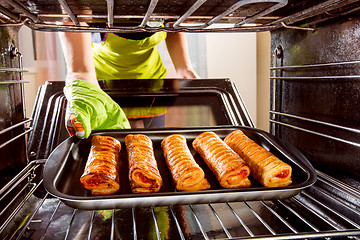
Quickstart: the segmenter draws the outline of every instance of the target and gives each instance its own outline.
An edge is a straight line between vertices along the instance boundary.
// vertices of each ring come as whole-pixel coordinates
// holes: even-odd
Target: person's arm
[[[84,80],[92,83],[99,86],[97,81],[93,59],[92,53],[91,38],[91,33],[75,32],[60,32],[59,35],[61,44],[64,54],[67,70],[66,83],[70,83],[74,80]]]
[[[130,125],[123,111],[115,101],[106,93],[99,86],[96,76],[95,67],[92,54],[91,33],[79,33],[63,32],[59,34],[64,54],[67,70],[66,84],[64,88],[64,93],[68,103],[66,109],[65,124],[70,136],[75,135],[80,138],[88,138],[93,130],[104,129],[115,129],[130,128]]]
[[[184,33],[179,32],[177,33],[167,33],[166,44],[168,51],[173,63],[177,73],[181,78],[200,78],[197,74],[193,69],[191,63],[188,53],[188,47],[186,37]]]

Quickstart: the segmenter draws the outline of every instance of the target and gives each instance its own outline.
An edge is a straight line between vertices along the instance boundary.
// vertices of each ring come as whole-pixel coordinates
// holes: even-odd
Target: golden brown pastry
[[[291,178],[292,170],[291,166],[285,163],[268,151],[259,145],[249,138],[240,130],[236,130],[228,135],[223,141],[228,145],[246,161],[250,168],[252,176],[264,186],[269,187],[281,187],[290,185],[292,182]]]
[[[159,191],[163,183],[157,164],[154,154],[152,142],[150,138],[145,135],[139,134],[134,135],[130,134],[125,137],[125,142],[127,150],[129,166],[129,176],[130,186],[133,193],[150,193]]]
[[[89,156],[88,157],[83,175],[81,176],[80,181],[83,187],[91,191],[91,195],[108,195],[113,194],[118,191],[120,187],[119,180],[119,153],[121,149],[121,145],[119,141],[113,137],[96,135],[92,137],[92,142]]]
[[[252,184],[248,178],[250,171],[249,167],[246,165],[245,161],[220,139],[218,135],[213,132],[205,132],[196,137],[196,138],[193,142],[193,146],[195,150],[199,153],[204,160],[208,166],[213,172],[218,180],[221,186],[225,188],[238,188],[250,186]]]
[[[182,191],[195,191],[207,189],[211,186],[205,177],[204,172],[196,162],[191,153],[187,145],[185,137],[176,133],[165,138],[161,143],[166,163],[171,173],[173,181],[177,190]]]

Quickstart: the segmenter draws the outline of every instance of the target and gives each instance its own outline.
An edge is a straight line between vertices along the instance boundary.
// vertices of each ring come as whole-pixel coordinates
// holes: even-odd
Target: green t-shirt
[[[158,32],[151,35],[151,36],[141,40],[133,40],[123,38],[111,33],[107,33],[105,36],[105,40],[100,43],[92,43],[94,64],[98,80],[129,79],[159,79],[159,83],[154,85],[157,89],[149,90],[153,92],[162,87],[163,81],[166,75],[167,71],[163,64],[159,53],[156,46],[166,38],[166,32]],[[163,107],[151,107],[127,108],[122,107],[128,118],[139,117],[149,117],[163,113],[167,110]]]

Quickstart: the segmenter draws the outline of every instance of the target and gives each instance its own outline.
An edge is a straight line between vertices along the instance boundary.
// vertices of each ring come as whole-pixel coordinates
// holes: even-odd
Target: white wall
[[[257,125],[257,73],[257,33],[187,33],[187,38],[189,46],[189,53],[193,67],[201,78],[229,78],[236,86],[255,126]],[[171,62],[170,58],[163,43],[158,47],[164,63],[168,70],[168,77],[177,77]]]
[[[23,74],[23,79],[29,82],[24,85],[25,97],[26,117],[30,117],[32,113],[34,104],[39,87],[43,85],[47,81],[60,81],[65,79],[65,74],[66,72],[61,48],[59,42],[57,32],[51,32],[33,31],[24,25],[19,32],[19,49],[23,57],[23,67],[29,71]]]
[[[27,27],[22,27],[19,32],[19,50],[23,57],[23,66],[28,71],[23,74],[23,79],[29,82],[24,84],[24,92],[26,117],[30,117],[32,112],[37,93],[38,87],[36,83],[36,66],[34,49],[33,44],[33,38],[32,31]]]
[[[233,82],[234,82],[243,100],[253,122],[256,126],[257,115],[256,80],[257,76],[256,65],[256,33],[208,33],[206,36],[207,66],[208,78],[228,78]]]

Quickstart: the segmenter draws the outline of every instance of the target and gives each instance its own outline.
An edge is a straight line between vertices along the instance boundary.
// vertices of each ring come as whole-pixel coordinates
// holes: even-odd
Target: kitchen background
[[[249,33],[186,33],[188,40],[190,58],[194,68],[201,78],[228,78],[234,82],[239,92],[256,127],[263,130],[268,131],[269,127],[270,71],[270,32]],[[23,56],[23,67],[29,71],[24,74],[24,80],[29,81],[25,86],[25,92],[26,112],[28,118],[31,114],[38,88],[47,80],[56,81],[65,79],[66,71],[63,57],[57,33],[51,32],[32,31],[27,27],[21,27],[19,34],[19,49]],[[165,42],[158,46],[158,48],[164,63],[168,70],[168,78],[176,78],[176,74],[166,50]]]

